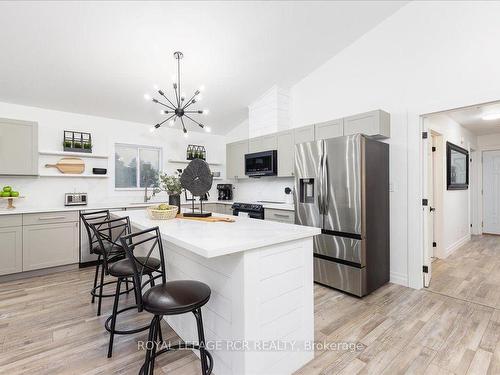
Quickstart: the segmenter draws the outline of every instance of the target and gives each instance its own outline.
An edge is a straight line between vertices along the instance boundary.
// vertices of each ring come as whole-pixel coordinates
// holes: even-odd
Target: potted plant
[[[169,204],[174,205],[178,207],[178,213],[180,213],[180,195],[182,192],[182,188],[180,180],[180,175],[177,171],[173,175],[169,175],[165,173],[160,173],[160,180],[161,188],[166,191],[169,197]]]

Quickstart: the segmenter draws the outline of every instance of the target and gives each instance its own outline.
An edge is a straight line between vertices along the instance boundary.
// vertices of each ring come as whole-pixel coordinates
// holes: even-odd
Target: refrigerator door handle
[[[323,160],[322,175],[321,177],[323,190],[321,194],[322,196],[323,204],[322,202],[323,210],[323,214],[327,215],[328,209],[328,190],[329,186],[328,179],[328,172],[327,174],[328,168],[328,158],[326,154],[325,153]]]
[[[318,180],[317,197],[319,213],[320,215],[324,214],[323,203],[323,198],[322,194],[323,186],[322,180],[323,168],[323,162],[324,154],[322,154],[320,158],[318,174]]]

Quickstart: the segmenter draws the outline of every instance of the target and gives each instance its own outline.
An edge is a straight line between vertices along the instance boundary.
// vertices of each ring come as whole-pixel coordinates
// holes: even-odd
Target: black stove
[[[264,220],[264,208],[263,206],[259,204],[247,203],[241,203],[235,202],[231,207],[233,211],[233,215],[238,216],[239,216],[239,213],[247,213],[250,218],[260,219]]]

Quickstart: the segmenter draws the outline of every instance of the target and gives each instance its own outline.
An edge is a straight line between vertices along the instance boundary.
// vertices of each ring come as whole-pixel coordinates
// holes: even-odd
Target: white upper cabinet
[[[7,119],[0,119],[0,175],[38,175],[38,124],[34,122],[23,121]]]
[[[343,119],[339,119],[320,123],[315,125],[315,139],[320,140],[338,137],[343,135]]]
[[[231,143],[226,145],[226,174],[227,178],[234,179],[248,178],[245,174],[245,154],[249,153],[249,141],[247,140]]]
[[[344,118],[344,135],[348,135],[360,133],[380,139],[390,138],[390,114],[381,110],[376,110]]]
[[[278,173],[278,177],[288,177],[293,176],[294,164],[294,151],[295,147],[293,130],[277,133],[277,143]]]
[[[277,134],[273,134],[249,139],[249,152],[252,153],[265,151],[276,150],[277,148]]]
[[[295,144],[306,142],[314,141],[315,139],[315,132],[314,125],[308,125],[310,126],[306,126],[294,129],[294,138]]]

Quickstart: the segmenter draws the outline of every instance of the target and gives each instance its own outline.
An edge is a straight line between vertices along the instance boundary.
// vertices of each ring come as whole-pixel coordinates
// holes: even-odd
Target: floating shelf
[[[58,151],[39,151],[40,156],[41,155],[50,155],[54,156],[73,157],[89,158],[102,159],[107,159],[110,157],[106,155],[101,155],[89,153],[70,152]]]
[[[75,174],[39,174],[39,177],[51,177],[74,178],[108,178],[108,175],[95,175]]]
[[[168,162],[171,163],[178,163],[187,164],[191,162],[191,160],[180,160],[168,159]],[[207,162],[207,164],[216,166],[221,165],[222,165],[221,163],[213,162]]]

